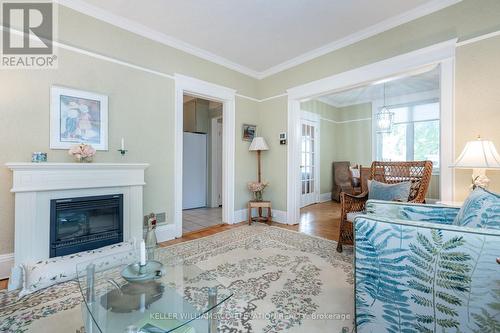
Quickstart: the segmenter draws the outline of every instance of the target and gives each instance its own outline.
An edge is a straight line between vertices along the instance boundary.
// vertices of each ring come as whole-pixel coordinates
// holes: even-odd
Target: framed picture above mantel
[[[51,86],[50,119],[50,149],[67,149],[76,144],[83,143],[92,145],[97,150],[108,150],[108,98],[106,95],[58,86]]]

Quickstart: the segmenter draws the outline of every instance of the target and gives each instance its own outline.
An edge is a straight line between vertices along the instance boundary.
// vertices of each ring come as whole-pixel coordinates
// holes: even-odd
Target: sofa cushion
[[[483,228],[500,229],[500,195],[488,191],[478,186],[469,196],[464,203],[456,217],[453,224],[456,225],[474,228]]]
[[[404,182],[392,184],[388,184],[372,180],[368,180],[368,198],[372,200],[395,201],[403,202],[407,202],[410,192],[411,186],[411,182]]]
[[[97,249],[43,260],[37,262],[25,263],[21,265],[22,273],[22,289],[19,294],[19,298],[56,284],[68,281],[76,277],[76,266],[81,263],[93,260],[103,256],[118,254],[135,249],[135,240],[128,242],[124,242],[111,245]]]
[[[364,211],[357,211],[353,212],[348,212],[346,215],[346,220],[350,222],[354,222],[354,219],[358,216],[366,214]]]

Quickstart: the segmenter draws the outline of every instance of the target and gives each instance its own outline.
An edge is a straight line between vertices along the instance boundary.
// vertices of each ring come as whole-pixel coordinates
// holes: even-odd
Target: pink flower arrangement
[[[257,192],[262,191],[267,187],[269,183],[267,182],[261,182],[253,181],[247,183],[248,189],[252,192]]]
[[[247,185],[248,188],[252,193],[254,197],[254,200],[258,201],[262,201],[263,199],[263,193],[264,189],[270,184],[267,182],[261,182],[251,181],[253,182],[248,182]]]
[[[75,145],[70,148],[68,152],[68,154],[72,156],[79,162],[91,162],[94,155],[95,155],[96,151],[91,145],[83,144],[84,143],[76,145]]]

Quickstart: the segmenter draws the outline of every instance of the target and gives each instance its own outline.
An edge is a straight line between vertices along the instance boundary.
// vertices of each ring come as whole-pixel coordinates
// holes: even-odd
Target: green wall
[[[349,161],[366,166],[370,165],[372,161],[372,124],[371,120],[372,112],[371,102],[362,104],[339,108],[338,111],[340,116],[339,118],[341,122],[339,125],[339,152],[337,156],[338,160],[344,160]]]

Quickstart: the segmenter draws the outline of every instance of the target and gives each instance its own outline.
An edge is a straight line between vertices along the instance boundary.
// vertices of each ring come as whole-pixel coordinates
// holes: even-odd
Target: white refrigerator
[[[207,206],[207,134],[184,132],[183,141],[183,209],[187,209],[198,208]]]

